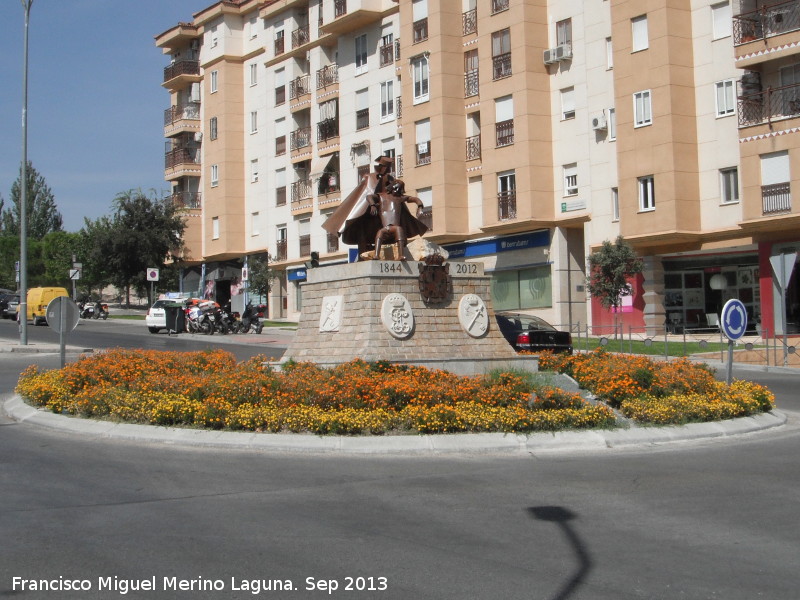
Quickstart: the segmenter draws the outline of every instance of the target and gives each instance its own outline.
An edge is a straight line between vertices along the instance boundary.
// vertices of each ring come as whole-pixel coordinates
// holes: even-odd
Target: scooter
[[[248,302],[243,312],[240,324],[238,329],[240,333],[248,333],[252,331],[258,334],[260,334],[263,328],[263,323],[261,323],[260,316],[263,312],[260,313],[258,309],[265,305],[259,305],[258,307],[254,307],[251,302]]]

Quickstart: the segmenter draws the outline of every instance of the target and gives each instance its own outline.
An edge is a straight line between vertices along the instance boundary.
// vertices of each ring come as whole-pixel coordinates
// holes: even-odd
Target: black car
[[[508,342],[519,352],[524,351],[536,353],[547,350],[555,352],[566,352],[572,354],[573,350],[571,334],[567,332],[559,331],[542,319],[535,316],[517,313],[504,313],[495,314],[499,329]]]

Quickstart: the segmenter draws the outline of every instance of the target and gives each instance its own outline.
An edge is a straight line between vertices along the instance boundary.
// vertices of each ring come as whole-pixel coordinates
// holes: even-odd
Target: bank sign
[[[497,254],[510,251],[530,249],[540,247],[548,247],[550,243],[549,229],[536,232],[487,240],[480,240],[443,246],[449,253],[449,258],[454,259]]]

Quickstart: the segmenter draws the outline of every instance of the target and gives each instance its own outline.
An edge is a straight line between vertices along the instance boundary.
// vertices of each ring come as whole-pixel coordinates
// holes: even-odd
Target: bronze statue
[[[397,182],[390,172],[395,161],[391,157],[381,156],[376,161],[375,172],[363,176],[360,183],[345,199],[322,226],[327,232],[339,234],[343,243],[358,246],[359,260],[363,254],[373,250],[376,258],[380,249],[379,234],[387,227],[394,228],[384,232],[380,242],[386,242],[390,237],[404,246],[400,250],[401,257],[407,238],[423,234],[428,228],[412,215],[405,204],[410,201],[422,206],[420,199],[404,196],[404,186],[392,193],[392,184]],[[396,228],[400,228],[401,241],[397,237],[398,232]]]
[[[404,253],[408,237],[422,235],[427,231],[427,227],[412,214],[406,204],[413,203],[417,205],[417,215],[424,205],[419,198],[405,195],[405,186],[403,181],[398,179],[389,184],[389,190],[367,196],[371,215],[380,215],[381,227],[376,233],[374,243],[375,248],[374,253],[375,259],[379,258],[382,244],[396,242],[398,250],[399,260],[404,261],[405,257]]]

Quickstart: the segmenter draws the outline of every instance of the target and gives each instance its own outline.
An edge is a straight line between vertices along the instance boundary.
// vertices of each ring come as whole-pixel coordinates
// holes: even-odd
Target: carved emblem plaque
[[[452,282],[449,271],[449,264],[442,264],[443,260],[440,255],[432,255],[425,258],[425,263],[419,263],[419,288],[422,299],[427,303],[434,303],[446,301],[452,293]]]
[[[343,301],[343,296],[340,295],[336,296],[327,296],[323,297],[321,306],[319,328],[319,332],[329,332],[338,331],[341,324],[342,307]]]
[[[401,339],[407,338],[413,333],[414,323],[414,318],[411,306],[407,298],[401,294],[394,293],[385,297],[382,303],[381,318],[384,325],[391,334],[395,337]]]
[[[488,331],[489,321],[488,311],[485,303],[480,297],[474,294],[467,294],[461,298],[459,303],[458,314],[460,324],[469,335],[473,337],[481,337]]]

